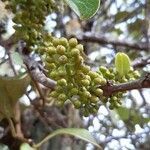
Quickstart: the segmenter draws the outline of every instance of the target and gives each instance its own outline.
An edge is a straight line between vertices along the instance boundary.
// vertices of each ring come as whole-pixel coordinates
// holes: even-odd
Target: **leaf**
[[[83,140],[87,142],[91,143],[96,146],[100,149],[102,148],[97,144],[97,143],[93,137],[89,132],[89,131],[85,129],[73,128],[61,128],[63,129],[58,129],[50,134],[39,143],[35,145],[35,147],[39,147],[44,143],[51,139],[52,138],[57,135],[64,134],[68,134],[74,136]]]
[[[129,55],[127,55],[124,53],[119,52],[119,53],[116,54],[115,59],[115,66],[116,70],[118,73],[120,77],[122,77],[126,75],[127,75],[128,71],[129,72],[131,65],[130,64],[130,60],[128,56]]]
[[[23,65],[23,61],[20,54],[17,52],[15,52],[10,55],[12,55],[12,59],[13,63],[19,65]]]
[[[119,116],[123,121],[128,120],[128,119],[130,115],[130,110],[128,108],[124,107],[120,107],[116,109],[117,112]]]
[[[66,2],[75,13],[82,19],[88,19],[94,16],[95,14],[98,10],[100,6],[100,0],[65,0]]]
[[[143,33],[143,25],[145,22],[144,21],[146,20],[142,19],[136,19],[135,21],[128,24],[127,29],[128,27],[128,32],[134,36],[135,38],[139,38]]]
[[[14,106],[19,98],[25,93],[26,89],[30,82],[30,78],[28,74],[22,74],[24,75],[20,75],[13,77],[4,77],[0,76],[0,110],[1,118],[6,117],[6,118],[11,117],[13,117],[14,109],[13,111],[14,107]]]
[[[120,11],[122,12],[118,12],[115,16],[115,22],[119,23],[124,21],[125,18],[129,16],[130,13],[126,11]]]
[[[22,143],[20,147],[20,150],[35,150],[35,149],[31,147],[28,143]]]

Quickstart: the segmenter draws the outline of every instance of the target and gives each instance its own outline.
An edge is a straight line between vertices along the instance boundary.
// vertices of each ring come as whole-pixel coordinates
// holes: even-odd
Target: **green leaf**
[[[129,16],[130,12],[124,11],[120,11],[122,12],[118,12],[115,16],[115,22],[118,23],[123,22],[125,18]]]
[[[128,71],[129,72],[131,65],[130,64],[130,60],[128,56],[129,55],[124,54],[126,53],[118,52],[115,57],[115,66],[116,70],[118,73],[120,77],[122,77],[126,75],[127,75]]]
[[[123,121],[128,120],[128,119],[130,115],[130,110],[128,108],[124,107],[120,107],[116,109],[117,112],[119,116]]]
[[[12,59],[13,63],[19,65],[23,65],[23,61],[20,54],[17,52],[15,52],[10,55],[12,55]]]
[[[75,13],[82,19],[88,19],[95,15],[95,14],[98,10],[100,5],[100,0],[65,0],[66,2]]]
[[[44,143],[51,139],[52,138],[57,135],[64,134],[68,134],[74,136],[87,142],[91,143],[96,146],[100,149],[102,149],[97,143],[93,137],[89,132],[89,131],[85,129],[73,128],[61,128],[63,129],[58,129],[53,132],[50,134],[39,143],[34,146],[35,147],[39,147]]]
[[[31,147],[28,143],[22,143],[20,147],[20,150],[35,150],[35,149]]]
[[[4,77],[0,76],[0,110],[1,118],[6,117],[6,118],[13,117],[14,110],[13,110],[16,103],[21,96],[25,93],[26,89],[30,82],[30,78],[28,74],[22,74],[24,75],[20,75],[13,77]]]

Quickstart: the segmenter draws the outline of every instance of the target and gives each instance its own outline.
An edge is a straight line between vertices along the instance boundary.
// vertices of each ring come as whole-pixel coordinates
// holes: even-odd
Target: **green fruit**
[[[140,77],[140,73],[138,71],[134,71],[133,74],[133,75],[135,78],[139,78]]]
[[[59,44],[64,46],[67,47],[68,43],[67,39],[63,37],[62,36],[59,40]]]
[[[99,77],[99,74],[95,72],[91,71],[87,74],[92,78],[90,79],[93,79]]]
[[[98,97],[103,95],[103,90],[99,88],[97,88],[94,92],[97,97],[98,95]]]
[[[99,72],[106,73],[108,69],[106,67],[102,66],[98,69],[101,71]]]
[[[52,91],[49,96],[56,98],[58,95],[59,94],[55,91]]]
[[[106,85],[107,81],[105,78],[102,78],[101,81],[101,85]]]
[[[81,84],[86,87],[90,85],[90,81],[86,79],[82,80],[81,79]]]
[[[78,43],[77,39],[75,38],[71,38],[69,41],[69,46],[71,47],[75,47]]]
[[[58,75],[57,71],[52,71],[49,75],[51,78],[55,79],[59,76]]]
[[[61,86],[67,86],[67,82],[66,79],[61,79],[57,81],[57,84]]]
[[[56,49],[58,54],[63,55],[65,54],[66,48],[64,46],[60,45],[58,45]]]
[[[84,50],[83,45],[81,44],[79,44],[75,47],[81,52],[85,51]]]
[[[62,86],[58,85],[57,85],[55,89],[58,94],[59,92],[59,94],[64,92],[64,88]]]
[[[73,88],[70,90],[70,94],[73,95],[77,95],[78,93],[78,89],[77,88]]]
[[[55,47],[59,45],[59,39],[57,38],[53,38],[52,42]]]
[[[49,47],[48,46],[47,51],[50,56],[54,54],[56,54],[56,48],[54,47]]]
[[[68,62],[68,58],[64,55],[63,55],[59,57],[58,60],[60,64],[66,64]]]
[[[58,97],[58,100],[61,101],[65,101],[67,98],[68,97],[64,94],[60,94]]]
[[[80,67],[82,72],[86,74],[90,71],[90,67],[85,65],[81,65]]]
[[[88,92],[87,90],[83,92],[82,95],[86,98],[91,98],[91,96],[90,92]]]
[[[76,63],[76,65],[81,65],[83,62],[84,61],[82,56],[78,55],[75,59]]]
[[[55,62],[54,58],[47,56],[45,60],[46,62],[51,63]]]
[[[80,51],[76,48],[75,48],[71,50],[71,56],[76,57],[74,56],[79,56],[80,55]]]
[[[51,69],[55,69],[56,67],[55,63],[46,63],[46,66],[45,67],[50,70]]]
[[[97,103],[99,100],[100,99],[96,96],[92,96],[90,100],[91,100],[92,103]]]
[[[94,78],[93,81],[96,85],[101,85],[102,79],[98,77],[96,78]]]
[[[76,109],[79,109],[81,106],[81,102],[79,100],[75,100],[74,102],[73,100],[73,103]]]

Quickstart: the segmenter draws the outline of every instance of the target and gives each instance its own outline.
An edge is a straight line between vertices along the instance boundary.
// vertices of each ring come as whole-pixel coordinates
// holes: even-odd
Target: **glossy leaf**
[[[57,135],[66,134],[68,134],[76,137],[80,139],[90,143],[96,146],[100,149],[102,148],[97,144],[97,143],[93,137],[89,132],[89,131],[85,129],[73,128],[61,128],[63,129],[58,129],[50,134],[39,143],[35,145],[35,147],[39,147],[44,143],[51,139],[52,138]]]
[[[122,77],[126,75],[129,71],[131,66],[130,64],[130,60],[128,56],[129,55],[127,55],[124,53],[120,52],[116,54],[115,59],[115,66],[116,70],[118,73],[120,77]]]
[[[98,10],[100,5],[100,0],[65,0],[66,2],[75,13],[82,19],[88,19],[95,15],[95,14]]]
[[[4,77],[0,76],[0,110],[1,118],[6,117],[13,117],[14,107],[14,106],[20,97],[25,93],[26,89],[30,82],[30,78],[28,74],[22,74],[24,75],[20,75],[15,77]]]

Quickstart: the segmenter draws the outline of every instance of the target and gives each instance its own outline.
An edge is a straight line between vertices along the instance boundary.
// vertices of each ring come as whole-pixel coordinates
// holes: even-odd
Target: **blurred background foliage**
[[[58,37],[64,36],[65,37],[77,37],[80,42],[85,46],[85,60],[87,64],[91,66],[94,71],[101,65],[110,67],[113,63],[115,54],[120,51],[127,53],[131,59],[133,64],[133,67],[139,70],[142,75],[146,74],[146,72],[150,72],[150,49],[149,45],[150,35],[150,0],[101,0],[101,5],[99,10],[95,16],[86,21],[81,21],[61,0],[57,0],[60,7],[60,11],[51,14],[46,17],[45,24],[45,30]],[[67,105],[60,109],[51,105],[40,110],[41,114],[30,104],[36,100],[40,99],[38,92],[31,84],[27,89],[28,97],[25,94],[20,100],[22,111],[21,117],[22,121],[22,129],[24,134],[27,138],[31,138],[38,141],[57,128],[68,127],[85,127],[92,133],[102,147],[106,150],[150,150],[150,89],[133,90],[124,95],[122,102],[122,106],[114,110],[110,110],[106,105],[101,105],[97,114],[86,117],[82,117],[79,111],[74,109],[71,105]],[[54,138],[42,146],[41,150],[96,150],[96,148],[90,144],[88,144],[66,135]],[[19,53],[14,52],[15,47],[13,45],[11,54],[0,46],[0,74],[4,76],[13,76],[14,74],[12,69],[12,65],[9,60],[10,56],[11,55],[12,62],[18,72],[19,71],[24,72],[24,68],[22,60],[18,54]],[[0,0],[0,30],[1,38],[7,39],[15,32],[12,26],[13,24],[12,19],[14,15],[4,9],[4,5]],[[8,124],[6,120],[2,120],[0,124],[0,143],[1,141],[0,149],[4,150],[9,149],[1,144],[7,145],[10,149],[15,150],[19,149],[20,141],[14,140],[9,132]],[[45,87],[41,87],[45,96],[48,90]],[[98,41],[93,40],[95,37],[99,39]],[[35,56],[38,60],[39,56]],[[88,39],[84,37],[91,37]]]

